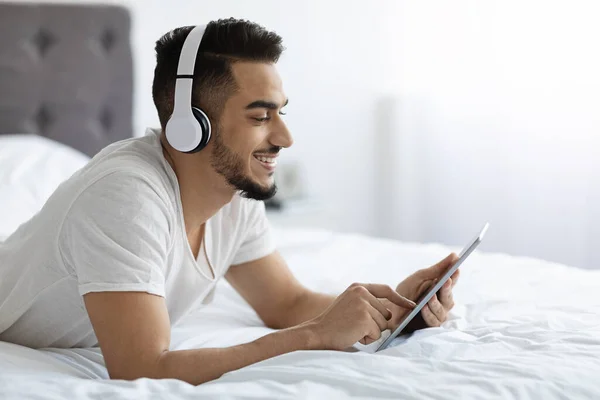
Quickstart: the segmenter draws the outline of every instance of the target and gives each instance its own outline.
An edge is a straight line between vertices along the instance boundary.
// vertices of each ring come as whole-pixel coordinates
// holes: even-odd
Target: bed
[[[109,380],[99,348],[67,349],[32,349],[0,341],[0,398],[18,399],[109,398],[120,399],[143,398],[350,398],[425,399],[485,398],[578,399],[600,398],[600,270],[584,270],[536,259],[476,251],[461,269],[462,275],[455,289],[455,309],[443,327],[427,329],[396,339],[390,348],[373,354],[374,346],[356,346],[355,352],[301,351],[279,356],[226,374],[214,381],[196,387],[177,380],[139,379],[133,382]],[[0,241],[39,209],[51,192],[107,143],[131,136],[131,57],[128,10],[119,6],[62,4],[0,3],[0,94],[0,233]],[[354,281],[395,284],[413,271],[432,264],[457,249],[434,243],[410,243],[318,229],[295,229],[273,225],[278,246],[296,276],[309,288],[337,294]],[[173,328],[171,349],[227,346],[247,342],[270,332],[256,314],[226,282],[219,283],[213,303],[194,312]],[[79,76],[73,81],[60,80],[66,69],[91,55],[104,61],[90,63],[89,77]],[[24,64],[23,41],[34,44],[39,52],[30,65]],[[102,94],[89,94],[90,81],[102,76]],[[36,71],[33,79],[21,77],[22,71]],[[68,24],[82,33],[73,35],[63,28]],[[56,64],[58,59],[71,60],[71,64]],[[5,93],[21,93],[16,100]],[[66,47],[61,45],[62,39],[70,41]],[[59,58],[53,52],[64,52]]]

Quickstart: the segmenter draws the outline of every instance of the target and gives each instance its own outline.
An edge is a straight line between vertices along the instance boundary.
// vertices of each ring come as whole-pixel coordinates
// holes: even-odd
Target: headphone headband
[[[187,114],[191,113],[190,109],[191,105],[193,81],[193,77],[198,50],[207,25],[200,25],[193,28],[187,36],[181,51],[177,71],[173,115],[179,115],[182,113]]]

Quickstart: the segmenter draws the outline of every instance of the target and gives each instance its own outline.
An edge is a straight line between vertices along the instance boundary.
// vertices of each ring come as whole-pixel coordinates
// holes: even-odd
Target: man
[[[0,247],[0,339],[33,347],[79,347],[100,345],[110,378],[177,378],[195,385],[217,378],[224,373],[280,354],[303,349],[346,349],[358,341],[367,344],[379,339],[383,330],[392,329],[413,305],[416,298],[457,259],[454,253],[433,267],[416,272],[395,288],[378,284],[353,284],[336,298],[305,289],[293,276],[274,247],[261,201],[275,195],[273,175],[280,149],[292,146],[292,137],[281,117],[287,99],[275,66],[283,49],[280,37],[255,24],[241,20],[228,19],[211,22],[206,29],[196,60],[192,105],[203,109],[212,123],[213,135],[205,148],[193,154],[175,151],[165,138],[164,129],[173,109],[173,92],[179,54],[190,27],[175,29],[158,40],[153,95],[162,129],[108,146],[56,190],[39,213],[18,228]],[[170,327],[195,308],[210,302],[215,285],[223,276],[247,300],[267,326],[278,330],[254,341],[231,347],[170,351]],[[442,324],[453,305],[451,290],[457,274],[422,311],[419,328]]]

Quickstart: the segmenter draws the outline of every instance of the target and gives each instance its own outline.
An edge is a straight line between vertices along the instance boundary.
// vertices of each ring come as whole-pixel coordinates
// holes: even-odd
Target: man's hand
[[[320,339],[320,348],[336,350],[343,350],[351,346],[358,341],[364,344],[368,344],[377,340],[381,337],[381,332],[388,328],[388,321],[392,316],[391,311],[385,307],[380,299],[384,299],[398,310],[406,312],[414,308],[415,303],[400,295],[387,285],[354,283],[335,299],[333,303],[320,315],[306,324],[314,327],[313,330]]]
[[[456,284],[460,274],[458,269],[435,295],[429,300],[428,304],[424,306],[420,313],[410,322],[404,331],[408,333],[420,329],[428,327],[438,327],[447,320],[448,313],[454,306],[452,289]],[[438,263],[428,268],[422,269],[414,273],[408,277],[397,286],[396,291],[401,295],[416,302],[423,295],[457,262],[458,256],[454,253],[451,254]],[[407,314],[407,310],[398,307],[389,303],[384,300],[384,304],[392,311],[393,315],[388,324],[388,328],[393,331],[400,323],[403,317]]]

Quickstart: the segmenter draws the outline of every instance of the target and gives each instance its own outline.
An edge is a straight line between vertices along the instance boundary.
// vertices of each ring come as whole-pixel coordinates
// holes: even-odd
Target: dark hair
[[[237,86],[231,70],[232,63],[239,61],[252,61],[276,63],[284,49],[281,37],[257,24],[244,20],[230,18],[208,22],[197,56],[194,71],[194,86],[192,92],[192,104],[203,109],[211,120],[218,120],[226,101],[235,91]],[[152,95],[163,130],[173,110],[175,80],[180,53],[186,37],[194,26],[187,26],[174,29],[161,37],[156,43],[156,64],[152,89]]]

